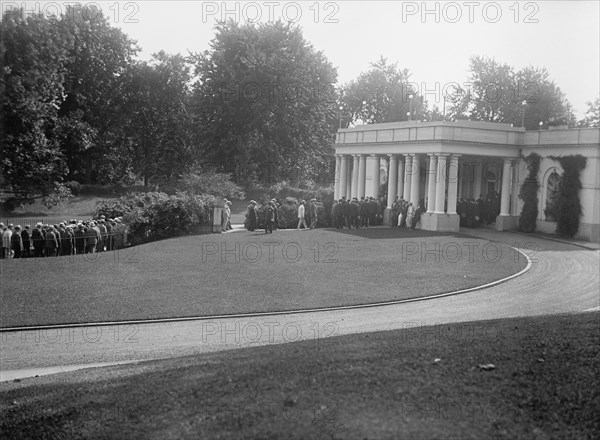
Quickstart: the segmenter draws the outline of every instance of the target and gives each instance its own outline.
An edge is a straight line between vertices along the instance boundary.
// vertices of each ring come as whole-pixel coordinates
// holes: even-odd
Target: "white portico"
[[[527,172],[523,157],[534,151],[543,157],[540,172],[539,217],[540,231],[553,227],[544,215],[546,188],[551,170],[559,170],[560,165],[548,156],[579,154],[587,157],[587,165],[582,174],[583,187],[580,197],[584,209],[579,236],[596,241],[599,232],[600,186],[598,176],[600,172],[598,153],[600,146],[600,129],[564,129],[529,131],[506,124],[466,121],[412,122],[408,121],[368,125],[338,130],[335,143],[336,169],[335,198],[387,197],[387,213],[396,197],[407,200],[417,207],[420,201],[425,202],[426,211],[421,218],[421,229],[437,231],[459,231],[457,200],[463,198],[485,198],[487,194],[499,194],[499,214],[496,218],[496,229],[503,230],[515,227],[522,207],[518,194]],[[387,194],[380,194],[381,176],[388,175]]]

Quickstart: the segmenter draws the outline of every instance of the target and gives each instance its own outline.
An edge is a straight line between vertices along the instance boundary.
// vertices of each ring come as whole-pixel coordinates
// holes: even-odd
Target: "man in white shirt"
[[[303,224],[305,229],[308,229],[305,219],[305,202],[306,201],[302,200],[299,207],[298,208],[298,220],[299,218],[297,229],[298,231]]]

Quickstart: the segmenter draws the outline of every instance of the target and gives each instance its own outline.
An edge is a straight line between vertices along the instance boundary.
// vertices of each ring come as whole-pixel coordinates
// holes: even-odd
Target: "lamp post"
[[[539,129],[541,132],[543,125],[543,121],[540,121],[539,124]]]
[[[343,106],[339,106],[339,129],[341,129],[342,121],[342,114]]]
[[[413,94],[409,94],[408,99],[409,97],[409,112],[407,113],[408,117],[408,120],[411,121],[412,119],[412,100],[414,97],[414,95]]]
[[[527,101],[523,100],[522,103],[522,108],[523,106],[522,112],[522,116],[521,127],[524,127],[524,122],[525,112]]]

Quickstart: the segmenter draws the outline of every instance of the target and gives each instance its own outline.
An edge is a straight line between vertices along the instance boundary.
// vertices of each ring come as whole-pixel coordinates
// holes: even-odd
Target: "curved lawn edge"
[[[501,284],[524,274],[529,271],[532,265],[532,261],[529,256],[518,248],[505,244],[506,246],[515,250],[525,257],[527,262],[526,267],[516,273],[500,279],[481,285],[459,290],[419,297],[396,300],[340,306],[336,306],[291,310],[213,315],[195,316],[171,318],[157,318],[138,320],[108,321],[83,323],[54,324],[35,326],[0,327],[0,333],[14,331],[23,331],[48,330],[53,329],[121,325],[151,324],[162,323],[211,320],[220,319],[226,319],[247,318],[263,316],[271,316],[301,314],[365,308],[381,307],[413,302],[434,300],[440,298],[462,294],[485,289]]]

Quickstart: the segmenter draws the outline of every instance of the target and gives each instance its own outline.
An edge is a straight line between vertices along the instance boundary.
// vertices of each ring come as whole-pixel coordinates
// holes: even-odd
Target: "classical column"
[[[457,197],[458,177],[458,159],[460,155],[453,154],[450,159],[450,163],[446,174],[448,175],[448,195],[447,210],[447,214],[456,214]]]
[[[357,155],[353,155],[353,160],[352,181],[351,196],[352,198],[357,197],[358,197],[358,193],[359,171],[359,156]]]
[[[346,193],[346,199],[351,199],[352,176],[352,167],[353,163],[350,156],[347,157],[348,161],[347,169],[346,186],[346,190],[345,195]]]
[[[461,167],[459,167],[458,174],[458,197],[461,198],[464,196],[464,186],[465,174],[466,174],[464,165]]]
[[[513,170],[512,181],[511,208],[511,216],[519,216],[520,214],[518,210],[518,200],[519,200],[518,196],[520,189],[519,183],[520,163],[519,158],[513,163],[512,172]],[[543,214],[543,211],[540,211],[540,214]]]
[[[398,164],[398,155],[389,154],[389,166],[388,185],[387,204],[387,208],[391,209],[394,201],[396,197],[397,184]]]
[[[412,163],[411,188],[410,197],[410,201],[415,209],[417,208],[419,200],[420,188],[420,156],[414,153]]]
[[[341,164],[341,156],[339,155],[335,155],[335,170],[334,191],[334,199],[337,200],[341,197],[339,197],[340,191],[340,186]]]
[[[435,201],[435,214],[444,214],[445,197],[446,183],[446,159],[447,155],[443,154],[438,154],[437,173],[437,179]]]
[[[510,215],[509,209],[510,195],[510,184],[511,174],[512,160],[514,159],[509,158],[505,158],[504,160],[502,176],[501,206],[500,216],[506,216]]]
[[[412,170],[412,160],[413,160],[412,156],[407,154],[405,159],[404,184],[403,198],[407,201],[409,201],[411,192],[411,184],[412,178],[411,180]]]
[[[397,194],[399,198],[403,197],[404,185],[404,168],[405,162],[401,155],[397,156],[398,160],[397,184]]]
[[[359,155],[359,166],[358,189],[358,194],[357,196],[359,199],[365,196],[366,176],[366,155]]]
[[[433,213],[435,209],[436,190],[437,158],[434,154],[428,154],[429,156],[428,182],[428,192],[427,213]]]
[[[339,199],[340,199],[346,196],[347,184],[348,161],[348,156],[344,155],[341,157],[341,161],[340,184],[340,189],[338,195]]]
[[[482,171],[482,163],[481,159],[477,159],[475,163],[474,170],[474,178],[473,195],[472,197],[476,200],[478,199],[481,193]]]
[[[380,157],[377,155],[370,155],[374,157],[373,164],[373,183],[372,192],[371,196],[378,200],[379,195],[380,179]]]

